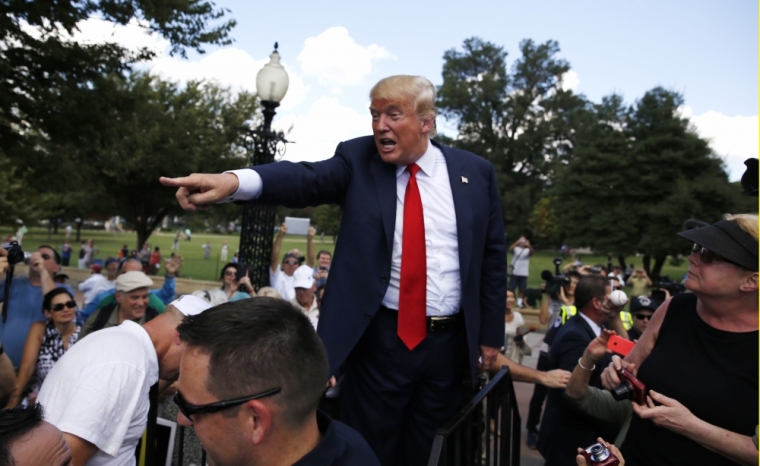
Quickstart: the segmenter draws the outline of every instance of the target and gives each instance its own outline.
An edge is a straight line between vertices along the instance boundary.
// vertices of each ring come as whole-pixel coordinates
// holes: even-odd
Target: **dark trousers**
[[[541,417],[542,409],[547,393],[548,389],[546,386],[539,384],[535,384],[533,394],[529,406],[529,411],[526,424],[526,428],[529,432],[538,433],[538,427]],[[547,353],[540,352],[536,368],[539,371],[549,371],[549,358]]]
[[[397,313],[383,309],[379,310],[344,365],[345,376],[341,390],[341,420],[358,431],[368,442],[384,466],[423,466],[427,464],[436,428],[442,428],[458,411],[461,405],[462,390],[467,361],[466,335],[463,321],[454,329],[436,332],[428,332],[426,338],[411,352],[397,336]]]

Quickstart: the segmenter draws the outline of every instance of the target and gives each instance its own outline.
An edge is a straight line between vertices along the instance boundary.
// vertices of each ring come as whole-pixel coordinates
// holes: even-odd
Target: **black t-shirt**
[[[698,418],[708,423],[742,435],[753,436],[758,422],[758,331],[737,333],[718,330],[705,323],[696,312],[697,296],[691,293],[677,294],[671,301],[653,350],[643,362],[638,372],[638,378],[650,388],[681,403]],[[678,465],[729,465],[734,463],[687,438],[634,415],[627,435],[621,449],[627,465],[635,466]]]
[[[350,427],[340,422],[332,420],[325,412],[317,411],[317,418],[318,428],[323,437],[319,444],[303,458],[296,462],[293,466],[381,466],[378,458],[361,435]]]

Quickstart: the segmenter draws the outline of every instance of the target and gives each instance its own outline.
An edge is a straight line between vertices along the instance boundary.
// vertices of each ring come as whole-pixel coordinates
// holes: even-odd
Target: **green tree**
[[[172,190],[158,183],[158,176],[180,176],[195,172],[214,172],[247,166],[246,150],[239,145],[240,127],[258,117],[258,106],[255,95],[243,92],[235,96],[229,90],[210,83],[190,82],[184,88],[145,73],[133,73],[125,81],[117,75],[90,90],[75,89],[62,96],[62,106],[49,116],[56,122],[44,148],[23,161],[31,172],[37,173],[37,189],[44,190],[44,183],[59,187],[63,196],[81,191],[83,186],[91,189],[87,193],[94,201],[108,207],[108,213],[121,215],[133,226],[137,234],[137,245],[141,246],[168,213],[180,213]],[[59,182],[62,177],[66,181],[70,176],[81,177],[83,185]],[[72,112],[71,107],[87,108],[87,112]]]
[[[323,232],[327,235],[337,237],[342,217],[342,209],[337,205],[320,205],[315,210],[315,221],[318,226],[319,232]]]
[[[507,53],[500,46],[475,38],[465,40],[461,51],[453,49],[444,53],[443,83],[438,90],[438,106],[443,116],[456,123],[459,133],[451,143],[456,147],[469,150],[486,158],[494,164],[499,184],[508,237],[516,237],[528,231],[528,221],[545,188],[553,177],[557,164],[570,159],[573,151],[572,131],[579,114],[584,114],[587,104],[585,98],[563,88],[564,75],[571,69],[567,61],[557,58],[559,47],[556,40],[538,44],[529,39],[520,43],[521,57],[512,64],[511,71],[507,70]]]
[[[557,224],[567,243],[577,246],[589,246],[601,253],[613,253],[623,263],[626,256],[639,252],[644,254],[644,265],[653,276],[657,276],[668,255],[675,255],[687,252],[689,244],[675,234],[682,229],[684,220],[695,218],[713,222],[730,209],[735,196],[720,159],[712,153],[707,141],[701,139],[678,112],[684,100],[680,94],[658,87],[648,92],[632,107],[626,109],[620,96],[614,95],[604,98],[601,104],[594,105],[591,116],[577,127],[575,153],[573,159],[558,171],[552,191]]]

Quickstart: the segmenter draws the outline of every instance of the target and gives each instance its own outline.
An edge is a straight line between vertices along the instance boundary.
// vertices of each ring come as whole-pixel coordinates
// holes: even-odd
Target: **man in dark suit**
[[[579,363],[585,349],[591,341],[599,335],[603,326],[618,330],[623,327],[618,314],[623,307],[614,307],[609,300],[610,288],[608,280],[599,275],[586,275],[579,281],[575,291],[575,302],[578,308],[578,313],[567,321],[558,332],[551,346],[549,357],[550,369],[563,369],[572,371]],[[602,425],[574,409],[565,400],[564,389],[557,388],[548,390],[546,408],[541,422],[537,447],[546,461],[546,466],[575,465],[576,449],[580,447],[585,448],[595,443],[598,436],[605,438],[614,438],[619,426],[610,426]],[[593,367],[581,368],[593,372],[589,385],[601,388],[601,374],[610,359],[606,359]]]
[[[342,418],[364,436],[385,465],[426,464],[435,430],[456,414],[461,403],[463,379],[474,383],[478,368],[487,369],[493,362],[503,341],[503,297],[506,292],[506,248],[501,207],[494,168],[488,161],[472,153],[439,145],[429,139],[434,133],[435,89],[427,79],[413,76],[394,76],[380,81],[370,92],[373,135],[339,143],[333,158],[317,163],[278,163],[217,175],[193,175],[183,178],[160,180],[165,184],[178,187],[177,200],[188,210],[223,200],[244,200],[263,204],[302,207],[330,203],[341,205],[343,214],[328,284],[324,293],[318,329],[328,351],[331,374],[343,365],[345,377],[342,387]]]

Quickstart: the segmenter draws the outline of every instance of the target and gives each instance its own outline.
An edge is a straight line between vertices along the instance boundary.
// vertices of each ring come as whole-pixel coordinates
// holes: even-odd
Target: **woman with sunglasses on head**
[[[621,450],[630,465],[701,464],[757,464],[758,382],[758,217],[754,215],[727,215],[725,219],[709,226],[678,233],[695,244],[690,255],[688,274],[684,284],[691,293],[677,294],[659,306],[637,344],[623,362],[615,357],[602,376],[604,387],[609,389],[621,383],[616,371],[623,365],[633,371],[649,390],[645,405],[633,404],[635,415]]]
[[[36,395],[47,375],[57,361],[78,339],[82,327],[76,323],[77,306],[71,293],[63,288],[55,288],[44,295],[42,310],[48,321],[34,323],[30,329],[27,337],[17,379],[17,386],[12,394],[6,408],[16,407],[21,401],[21,396],[29,380],[36,371],[37,379],[31,392]]]

